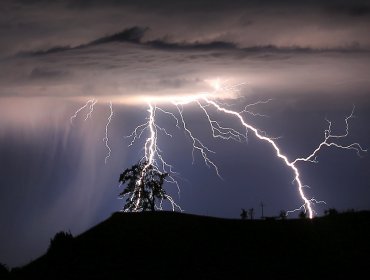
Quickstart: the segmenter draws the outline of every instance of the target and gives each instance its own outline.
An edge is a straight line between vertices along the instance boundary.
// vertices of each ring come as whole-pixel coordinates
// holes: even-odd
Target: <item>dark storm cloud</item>
[[[139,94],[161,95],[204,91],[210,89],[203,81],[218,77],[227,80],[232,77],[235,83],[246,82],[255,90],[260,89],[269,90],[273,87],[289,86],[288,92],[296,91],[297,95],[304,91],[317,91],[323,84],[335,86],[337,92],[345,92],[344,89],[354,85],[363,92],[367,85],[367,75],[369,50],[354,46],[343,48],[318,48],[294,46],[282,47],[271,45],[244,47],[228,41],[188,42],[171,42],[165,38],[153,40],[145,40],[146,34],[153,30],[142,27],[134,26],[112,34],[83,43],[74,47],[52,47],[46,50],[39,50],[27,53],[23,52],[4,61],[5,66],[1,71],[2,90],[0,95],[35,96],[101,96],[108,95],[131,96]],[[332,83],[337,83],[339,79],[344,86],[340,88]],[[347,71],[350,64],[352,68],[351,74]],[[327,78],[324,73],[331,73]],[[311,73],[308,78],[305,73]],[[278,92],[284,91],[281,87]]]
[[[121,32],[106,36],[102,38],[97,39],[87,45],[96,45],[114,42],[127,42],[140,43],[140,42],[148,28],[135,26],[124,30]]]
[[[52,48],[58,46],[69,48],[79,46],[133,26],[145,26],[151,29],[139,40],[180,45],[184,42],[192,45],[196,42],[200,45],[212,42],[227,42],[243,47],[265,46],[313,48],[346,48],[356,44],[362,48],[370,48],[370,39],[367,33],[370,20],[366,15],[368,11],[368,5],[363,1],[311,1],[307,2],[287,1],[211,1],[52,1],[2,1],[3,16],[0,20],[0,36],[6,39],[0,47],[3,54]],[[360,15],[356,17],[347,16],[348,14]],[[122,38],[105,38],[117,40]]]
[[[93,46],[118,42],[126,42],[168,51],[180,51],[214,50],[236,51],[240,53],[253,53],[257,52],[266,53],[320,53],[327,52],[352,53],[370,52],[370,49],[364,49],[355,44],[347,47],[337,48],[315,48],[294,46],[282,47],[271,45],[254,46],[241,48],[236,44],[232,42],[221,41],[201,42],[169,42],[164,39],[159,39],[151,41],[142,41],[145,34],[149,29],[149,28],[134,26],[117,33],[99,38],[91,42],[73,47],[67,46],[55,46],[45,50],[39,50],[28,52],[19,52],[20,56],[29,54],[34,55],[43,55],[79,49],[87,48]]]
[[[199,42],[192,43],[188,43],[184,42],[180,43],[172,43],[161,40],[157,40],[153,41],[150,41],[145,44],[147,45],[154,48],[166,50],[221,50],[236,50],[238,49],[236,45],[235,44],[230,42],[216,41],[211,42],[207,43],[197,43]]]
[[[79,45],[74,47],[68,46],[54,46],[46,50],[39,50],[28,52],[30,53],[24,52],[19,53],[20,56],[29,54],[38,55],[45,55],[72,50],[79,49],[87,48],[92,46],[111,43],[116,42],[123,42],[140,43],[141,40],[148,28],[136,27],[128,28],[120,32],[110,35],[102,37],[85,44]]]
[[[65,78],[68,77],[69,73],[65,71],[61,71],[53,69],[47,69],[35,67],[31,72],[29,76],[31,80],[53,80],[61,78]]]
[[[240,50],[235,44],[230,42],[216,41],[205,43],[198,42],[192,43],[185,42],[177,43],[169,42],[159,39],[156,40],[143,42],[142,39],[149,28],[139,27],[131,27],[115,34],[96,39],[91,42],[73,47],[69,46],[55,46],[45,50],[39,50],[28,52],[19,52],[19,56],[30,54],[31,55],[44,55],[67,51],[87,48],[93,46],[112,43],[127,42],[153,48],[171,51],[172,50],[190,50],[188,51],[197,50]],[[260,48],[263,50],[269,48],[278,50],[278,47],[269,46]],[[245,50],[258,51],[259,47],[244,49]]]
[[[339,4],[325,7],[325,11],[329,13],[331,15],[335,14],[346,15],[354,17],[366,17],[370,16],[370,6],[368,3],[362,2],[364,3],[349,3],[346,5],[344,5],[340,3]]]
[[[73,49],[79,48],[79,47],[61,46],[54,46],[56,47],[52,47],[46,50],[40,50],[29,52],[21,52],[18,54],[19,56],[31,54],[36,55],[40,55],[51,54],[66,51]]]
[[[166,10],[171,12],[188,11],[197,11],[203,8],[208,12],[214,10],[237,9],[251,7],[272,7],[276,8],[277,6],[294,7],[326,7],[334,11],[357,15],[361,15],[367,12],[368,4],[366,0],[343,1],[343,0],[310,1],[300,2],[293,0],[283,0],[278,2],[274,0],[251,0],[247,1],[241,0],[230,1],[218,0],[194,0],[182,1],[162,0],[158,1],[154,0],[138,0],[134,1],[130,0],[103,0],[57,0],[53,2],[63,3],[67,8],[74,9],[82,9],[108,7],[134,6],[153,11],[158,10]],[[28,4],[47,3],[50,1],[42,0],[18,0],[19,3]]]

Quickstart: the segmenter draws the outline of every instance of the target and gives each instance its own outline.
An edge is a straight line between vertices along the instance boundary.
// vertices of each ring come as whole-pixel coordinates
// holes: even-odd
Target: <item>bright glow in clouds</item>
[[[107,121],[104,140],[108,153],[105,161],[109,158],[111,151],[109,146],[108,129],[113,114],[112,103],[136,103],[140,104],[144,103],[148,104],[148,116],[146,122],[136,127],[130,136],[132,139],[130,146],[146,132],[149,132],[145,142],[145,151],[142,160],[145,160],[146,164],[142,174],[151,164],[157,171],[169,174],[169,182],[179,187],[178,183],[174,178],[176,174],[173,170],[172,166],[166,161],[162,155],[158,138],[159,132],[172,137],[164,128],[159,126],[156,122],[156,116],[157,112],[167,115],[174,119],[178,128],[182,128],[192,141],[192,148],[193,161],[195,153],[199,153],[207,166],[214,169],[217,175],[221,178],[220,171],[215,163],[210,158],[210,154],[215,153],[197,138],[188,127],[183,114],[185,104],[198,106],[204,113],[206,119],[207,119],[214,138],[219,138],[223,140],[234,140],[239,142],[246,141],[248,136],[247,132],[251,131],[256,138],[270,146],[271,150],[292,173],[293,182],[296,186],[302,202],[301,206],[287,212],[288,214],[292,212],[303,210],[307,213],[309,218],[313,218],[315,214],[314,205],[318,203],[326,203],[307,196],[304,189],[308,186],[303,184],[299,167],[299,163],[304,162],[315,163],[318,153],[325,147],[333,147],[348,150],[354,150],[359,155],[367,151],[358,143],[351,143],[345,146],[334,141],[345,138],[349,135],[349,121],[353,116],[354,108],[349,116],[345,117],[345,133],[337,135],[332,133],[332,124],[328,119],[328,127],[324,132],[324,139],[311,154],[306,157],[299,157],[291,161],[286,154],[281,150],[277,144],[276,139],[268,137],[266,133],[248,123],[245,119],[244,114],[251,114],[255,116],[262,116],[246,109],[262,103],[268,103],[270,100],[257,102],[246,106],[243,111],[237,111],[230,109],[230,106],[222,104],[220,100],[234,99],[238,98],[238,89],[242,84],[230,86],[225,86],[220,79],[214,79],[206,81],[215,89],[211,92],[205,92],[191,95],[147,97],[148,96],[125,97],[125,99],[112,98],[110,102],[110,113]],[[215,110],[229,116],[235,117],[235,121],[243,126],[245,130],[241,131],[231,127],[224,127],[216,120],[212,119],[209,113],[211,109]],[[83,110],[88,110],[85,120],[90,117],[97,101],[96,99],[89,99],[71,118],[71,122]],[[173,104],[177,110],[176,114],[159,107],[158,104]],[[167,195],[166,197],[170,202],[172,206],[172,210],[179,209],[181,210],[180,206],[175,203],[173,198]],[[156,209],[162,209],[162,201],[160,201]],[[140,201],[136,201],[137,206]]]

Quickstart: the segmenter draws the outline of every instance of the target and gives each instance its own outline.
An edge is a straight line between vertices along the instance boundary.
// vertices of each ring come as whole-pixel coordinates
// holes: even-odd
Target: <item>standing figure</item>
[[[247,212],[246,210],[242,208],[242,211],[240,215],[242,220],[243,220],[247,219],[247,215],[248,217]]]

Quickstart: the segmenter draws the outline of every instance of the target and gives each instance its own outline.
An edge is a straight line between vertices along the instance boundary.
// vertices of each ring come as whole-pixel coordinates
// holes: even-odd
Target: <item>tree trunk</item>
[[[152,200],[148,200],[150,201],[151,208],[151,212],[152,210],[154,213],[155,209],[155,201],[154,196]]]

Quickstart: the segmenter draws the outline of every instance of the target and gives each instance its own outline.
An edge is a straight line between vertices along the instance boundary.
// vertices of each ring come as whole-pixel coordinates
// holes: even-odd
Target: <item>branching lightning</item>
[[[320,150],[324,147],[334,147],[342,149],[355,150],[360,157],[362,152],[363,153],[367,151],[366,149],[363,149],[359,143],[352,143],[348,145],[341,145],[337,143],[333,142],[334,140],[347,137],[349,134],[349,125],[348,121],[354,117],[354,114],[355,106],[353,106],[352,110],[350,115],[345,118],[345,132],[344,134],[340,134],[338,135],[332,134],[332,122],[326,119],[328,123],[328,127],[324,132],[324,139],[318,146],[310,155],[305,158],[298,158],[292,162],[294,164],[297,162],[303,161],[317,163],[317,155]]]
[[[266,117],[266,115],[256,113],[250,110],[250,107],[261,104],[266,104],[272,100],[260,101],[245,106],[241,111],[232,110],[229,105],[216,101],[218,98],[227,96],[230,91],[234,93],[239,85],[227,87],[222,87],[220,80],[213,80],[209,83],[214,87],[214,92],[182,97],[167,97],[166,102],[175,106],[176,113],[164,109],[158,106],[155,102],[163,99],[148,98],[146,102],[148,106],[148,116],[145,123],[138,125],[128,137],[132,140],[128,146],[132,146],[145,132],[149,132],[144,145],[144,154],[141,160],[147,163],[142,172],[142,178],[149,166],[154,167],[157,171],[170,174],[167,181],[176,185],[180,194],[179,184],[175,179],[177,174],[174,170],[172,165],[166,162],[158,145],[158,137],[159,133],[169,137],[173,136],[164,128],[159,126],[156,121],[156,116],[157,112],[164,114],[175,120],[175,124],[177,128],[181,128],[190,139],[192,143],[192,155],[194,164],[195,153],[199,153],[202,157],[206,166],[214,169],[217,175],[221,178],[219,169],[210,156],[214,151],[209,148],[198,138],[194,134],[189,128],[184,116],[184,106],[190,104],[194,104],[200,108],[209,124],[210,129],[213,137],[223,140],[233,140],[239,142],[247,141],[249,130],[259,140],[269,145],[276,156],[292,172],[293,178],[293,183],[296,184],[299,195],[302,200],[302,205],[296,209],[286,212],[289,213],[304,209],[310,219],[315,216],[314,204],[325,202],[308,197],[305,192],[306,185],[303,184],[298,166],[302,162],[317,163],[317,154],[325,147],[333,147],[348,150],[354,150],[359,155],[367,151],[358,143],[352,143],[348,145],[338,144],[338,140],[345,138],[349,135],[349,120],[354,116],[354,106],[349,116],[345,117],[345,132],[342,134],[334,134],[332,131],[332,122],[327,119],[328,127],[324,132],[324,140],[307,156],[290,160],[286,154],[279,148],[275,138],[267,136],[267,133],[257,128],[246,121],[243,115]],[[222,126],[218,121],[212,118],[209,112],[212,109],[223,114],[234,117],[237,122],[244,128],[244,132],[234,128]],[[89,99],[85,105],[78,109],[71,118],[71,122],[76,118],[79,112],[87,108],[90,109],[84,120],[90,118],[97,100],[95,99]],[[106,163],[111,153],[111,150],[108,144],[108,127],[111,122],[113,113],[112,102],[110,102],[110,114],[106,126],[104,140],[108,153],[105,159]],[[166,195],[172,206],[172,210],[181,209],[179,205],[175,203],[174,199],[168,195]],[[156,208],[162,209],[162,200]],[[140,186],[140,179],[137,185]]]
[[[178,194],[180,191],[178,183],[173,176],[177,172],[174,172],[172,166],[166,162],[161,153],[161,151],[157,144],[158,134],[159,131],[163,132],[166,136],[173,137],[166,130],[158,125],[155,120],[156,114],[157,106],[156,106],[148,102],[148,110],[149,116],[144,124],[137,126],[129,137],[133,138],[129,146],[130,146],[138,139],[139,139],[145,130],[149,130],[149,135],[145,142],[144,147],[145,152],[143,157],[141,160],[146,163],[141,173],[141,178],[137,181],[136,185],[139,189],[139,187],[147,169],[151,166],[159,172],[162,173],[168,173],[168,178],[170,178],[165,181],[176,185],[178,189]],[[177,209],[182,211],[181,207],[175,203],[174,199],[169,195],[165,193],[165,198],[169,200],[171,204],[173,212]],[[157,209],[163,210],[162,209],[163,198],[157,206],[156,204]],[[163,112],[171,115],[176,118],[174,115],[161,109],[159,110]],[[137,209],[140,202],[138,199],[136,202],[136,207]],[[134,196],[132,194],[131,198],[132,200]]]
[[[70,121],[72,125],[73,121],[81,111],[88,107],[89,107],[89,111],[86,115],[85,120],[87,120],[90,116],[91,118],[92,113],[94,109],[94,105],[98,102],[97,101],[96,99],[91,99],[87,101],[83,106],[76,110],[76,112],[71,116]]]
[[[72,125],[75,118],[77,118],[78,114],[85,109],[89,110],[86,115],[84,119],[85,121],[91,118],[94,108],[95,104],[99,101],[96,99],[89,99],[85,104],[75,111],[75,113],[71,116],[70,121]],[[108,117],[107,122],[105,126],[105,136],[103,139],[103,143],[104,141],[107,150],[107,154],[105,158],[105,164],[109,158],[111,154],[111,149],[109,145],[108,130],[110,124],[112,119],[113,113],[113,106],[111,100],[109,103],[110,113]]]

